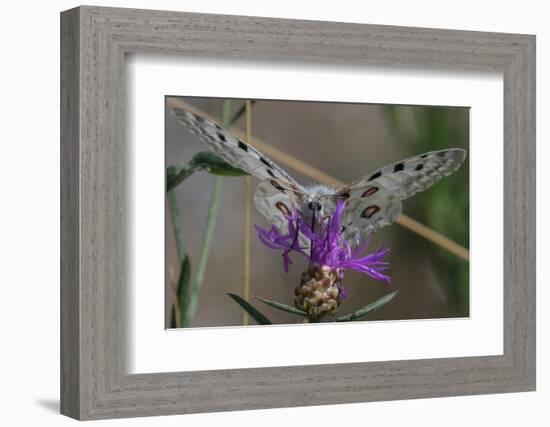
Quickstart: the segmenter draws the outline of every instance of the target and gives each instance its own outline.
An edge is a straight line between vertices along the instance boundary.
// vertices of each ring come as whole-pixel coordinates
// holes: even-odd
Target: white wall
[[[47,2],[11,2],[3,4],[1,25],[3,58],[1,66],[0,177],[3,204],[0,209],[0,289],[1,361],[4,371],[0,377],[1,408],[0,419],[3,425],[66,425],[72,421],[57,414],[59,341],[59,220],[59,11],[76,6],[77,2],[59,0]],[[425,1],[364,2],[345,0],[334,2],[307,1],[209,0],[175,1],[113,1],[95,1],[99,5],[235,14],[478,30],[529,33],[537,35],[538,113],[538,170],[539,218],[548,217],[548,192],[544,183],[548,178],[549,149],[541,143],[549,138],[549,125],[542,120],[550,114],[548,86],[550,71],[550,30],[542,1],[503,2],[462,0],[457,2]],[[223,424],[246,426],[296,425],[300,423],[330,425],[355,425],[464,426],[468,423],[510,426],[526,424],[536,426],[549,425],[550,373],[547,367],[548,350],[549,292],[544,286],[549,274],[538,268],[538,392],[528,393],[285,409],[111,421],[109,425],[217,425]],[[548,257],[547,242],[541,241],[549,233],[544,221],[539,221],[539,265]]]

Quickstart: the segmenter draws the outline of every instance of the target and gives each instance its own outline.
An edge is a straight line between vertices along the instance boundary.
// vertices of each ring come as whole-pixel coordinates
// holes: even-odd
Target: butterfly
[[[254,195],[255,206],[268,222],[283,232],[288,228],[286,216],[290,215],[294,207],[305,221],[312,224],[331,215],[334,211],[338,200],[342,200],[346,202],[342,220],[342,233],[345,239],[352,242],[359,242],[380,228],[393,223],[402,212],[402,201],[421,191],[425,190],[444,177],[450,175],[460,167],[466,156],[466,150],[455,148],[429,152],[402,160],[385,166],[348,184],[336,189],[319,183],[308,187],[302,186],[284,170],[265,155],[210,119],[180,108],[172,108],[171,113],[179,122],[201,141],[205,143],[221,158],[230,164],[260,179]]]

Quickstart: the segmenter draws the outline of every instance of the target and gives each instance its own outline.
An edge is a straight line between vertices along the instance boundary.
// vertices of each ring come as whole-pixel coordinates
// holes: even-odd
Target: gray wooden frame
[[[85,6],[61,13],[61,413],[79,419],[94,419],[329,404],[472,394],[526,391],[535,390],[535,36],[475,32],[170,12],[90,7]],[[384,65],[459,70],[486,70],[504,73],[504,355],[493,356],[245,369],[128,375],[125,370],[125,323],[126,231],[125,220],[124,57],[131,52],[159,53],[222,58],[234,58],[349,65]]]

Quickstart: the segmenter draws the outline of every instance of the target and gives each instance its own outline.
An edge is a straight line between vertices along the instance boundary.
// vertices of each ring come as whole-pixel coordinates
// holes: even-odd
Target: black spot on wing
[[[273,178],[277,178],[277,177],[269,167],[266,171],[270,177],[271,176]]]
[[[414,170],[417,171],[418,171],[422,170],[424,165],[421,163],[417,165]]]
[[[404,164],[402,163],[399,163],[395,164],[394,168],[394,172],[402,171],[404,168]]]
[[[248,145],[243,142],[239,140],[238,143],[238,147],[246,152],[248,151]]]
[[[219,139],[224,142],[226,142],[226,138],[224,134],[220,132],[217,133]]]
[[[428,154],[424,154],[419,157],[424,158],[428,157]]]
[[[382,175],[381,171],[379,171],[375,173],[367,180],[370,181],[380,177]]]
[[[269,168],[273,167],[271,165],[265,158],[261,157],[260,156],[260,161]]]

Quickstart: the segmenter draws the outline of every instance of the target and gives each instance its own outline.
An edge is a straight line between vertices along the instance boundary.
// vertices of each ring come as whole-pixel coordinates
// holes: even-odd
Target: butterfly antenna
[[[292,243],[290,248],[293,249],[297,243],[300,230],[299,229],[299,222],[297,221],[294,235]],[[301,249],[299,243],[298,241],[298,248]],[[284,254],[281,255],[284,256]]]
[[[318,197],[321,198],[328,198],[326,197],[334,198],[338,197],[341,195],[334,193],[336,194],[324,194]]]
[[[314,209],[312,211],[312,220],[311,229],[313,236],[315,233],[315,228],[316,212],[316,208],[314,205]],[[313,256],[314,242],[314,241],[310,239],[310,258],[311,260]]]
[[[285,190],[290,192],[296,194],[296,193],[301,194],[301,192],[295,189],[282,185],[281,184],[279,180],[272,180],[275,181],[278,185],[277,189],[278,188],[280,190]]]
[[[294,246],[297,242],[299,233],[299,227],[297,224],[293,240],[291,247],[292,248],[294,248]]]

